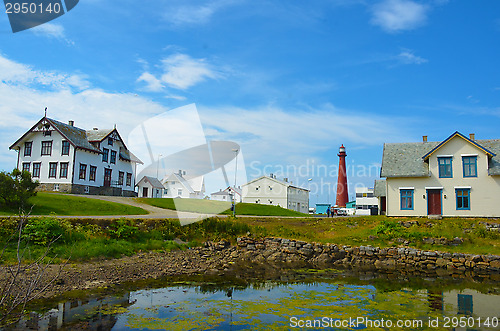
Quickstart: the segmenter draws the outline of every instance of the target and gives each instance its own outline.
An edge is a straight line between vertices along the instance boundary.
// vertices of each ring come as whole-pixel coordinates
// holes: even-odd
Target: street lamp
[[[236,189],[237,171],[237,167],[238,155],[239,149],[232,149],[232,150],[235,154],[235,177],[233,189],[233,196],[232,203],[233,217],[235,217],[235,207]]]
[[[158,157],[157,161],[156,178],[159,179],[158,176],[159,169],[160,157],[164,156],[161,154],[159,154]]]

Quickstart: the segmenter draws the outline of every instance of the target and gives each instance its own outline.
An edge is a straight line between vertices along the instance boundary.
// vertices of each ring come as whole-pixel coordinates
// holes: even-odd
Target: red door
[[[429,189],[431,190],[427,190],[428,214],[429,215],[441,215],[442,213],[441,200],[441,190],[439,189]]]
[[[112,173],[112,169],[103,169],[105,170],[104,175],[104,187],[109,187],[111,184]]]

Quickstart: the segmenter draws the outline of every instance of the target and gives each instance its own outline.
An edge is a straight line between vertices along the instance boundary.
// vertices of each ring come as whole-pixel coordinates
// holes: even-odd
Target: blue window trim
[[[438,166],[439,178],[452,178],[453,176],[452,157],[438,157]],[[449,176],[444,174],[442,171],[442,167],[440,166],[446,167],[448,164],[450,168],[450,174]],[[445,161],[449,161],[449,164],[445,162],[442,166],[440,163],[441,160]]]
[[[400,191],[400,209],[403,210],[414,210],[414,190],[412,189],[403,189],[401,190]],[[412,199],[411,200],[411,207],[407,207],[408,203],[408,198]],[[406,199],[406,205],[403,204],[404,198]]]
[[[463,177],[477,177],[477,156],[464,156],[462,157],[463,173]],[[474,166],[475,173],[473,175],[467,174],[466,173],[466,164],[470,166],[469,167],[469,170],[471,165],[475,165]],[[475,162],[468,162],[466,163],[466,159],[467,160],[472,160]]]
[[[456,194],[456,209],[459,210],[470,210],[470,189],[457,189],[455,190]],[[464,205],[463,201],[466,199],[467,201],[467,207],[463,207]],[[462,200],[462,207],[459,207],[459,200]],[[462,192],[462,196],[459,196],[459,192]],[[463,193],[464,193],[467,192],[467,193],[464,197]]]

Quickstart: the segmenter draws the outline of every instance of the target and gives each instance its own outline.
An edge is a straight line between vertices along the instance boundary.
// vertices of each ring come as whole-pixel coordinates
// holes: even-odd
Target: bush
[[[131,221],[128,221],[124,219],[119,219],[121,220],[116,221],[108,231],[111,238],[116,239],[123,239],[127,240],[134,239],[137,237],[138,231],[138,227],[136,226],[131,225]]]
[[[60,223],[57,219],[51,218],[42,218],[38,219],[30,219],[26,225],[24,229],[22,234],[23,238],[37,245],[46,245],[60,237],[65,235],[65,229]]]
[[[15,169],[10,173],[4,172],[0,172],[0,203],[11,208],[25,208],[28,204],[28,199],[36,194],[35,189],[38,187],[39,183],[33,181],[29,172]]]

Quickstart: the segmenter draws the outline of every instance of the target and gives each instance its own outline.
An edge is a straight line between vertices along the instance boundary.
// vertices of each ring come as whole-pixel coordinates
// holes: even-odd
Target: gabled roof
[[[457,131],[451,135],[422,157],[426,161],[430,156],[431,155],[441,147],[447,143],[452,139],[455,137],[459,137],[483,151],[488,155],[491,156],[495,156],[495,154],[491,152],[487,149],[482,146],[478,143],[477,142],[470,139],[465,136]]]
[[[199,176],[197,177],[193,177],[191,178],[187,177],[185,178],[186,180],[194,191],[199,192],[205,191],[204,190],[204,176]]]
[[[113,133],[117,133],[118,138],[124,147],[124,148],[128,149],[127,148],[124,142],[116,128],[112,129],[99,129],[87,130],[87,137],[88,141],[93,142],[101,142]]]
[[[384,177],[388,178],[395,177],[429,177],[429,166],[427,161],[430,155],[436,151],[452,138],[457,136],[464,139],[468,143],[470,143],[483,151],[489,156],[489,175],[500,175],[500,139],[486,140],[471,140],[458,132],[456,132],[442,142],[395,143],[388,143],[384,144],[382,163],[380,177]]]
[[[164,189],[164,187],[160,181],[156,178],[148,176],[144,176],[136,185],[136,186],[140,186],[139,185],[142,181],[149,182],[153,188],[159,188]]]
[[[178,174],[177,173],[173,173],[165,179],[163,181],[167,186],[169,181],[174,181],[178,182],[190,193],[195,193],[195,192],[191,186],[188,181]]]
[[[38,121],[35,125],[13,144],[9,147],[12,149],[25,139],[25,137],[44,122],[46,122],[51,125],[54,129],[66,139],[76,148],[84,149],[92,152],[101,153],[101,151],[95,147],[87,140],[87,136],[86,131],[77,127],[66,124],[47,117],[43,117],[42,119]]]
[[[437,146],[440,142],[423,142],[421,143],[388,143],[384,144],[381,171],[380,177],[425,177],[429,175],[428,163],[424,162],[422,158],[426,153]]]

